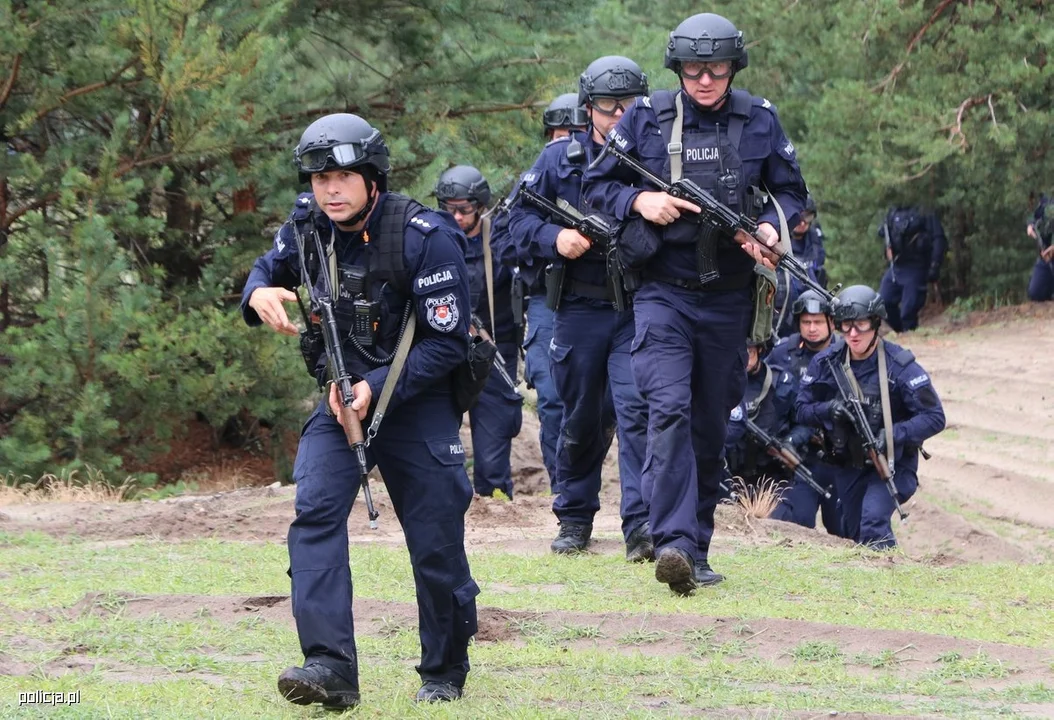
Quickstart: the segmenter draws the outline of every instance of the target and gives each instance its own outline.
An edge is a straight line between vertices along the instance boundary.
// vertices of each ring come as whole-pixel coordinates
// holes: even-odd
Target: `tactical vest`
[[[381,207],[380,217],[369,225],[362,235],[366,246],[354,264],[346,257],[339,257],[341,248],[334,248],[335,256],[327,259],[336,288],[335,311],[341,338],[348,338],[344,343],[346,358],[351,364],[364,364],[370,369],[389,363],[399,337],[411,299],[410,278],[404,255],[404,235],[406,226],[414,217],[428,208],[409,197],[388,192]],[[367,304],[374,304],[376,315],[369,320],[376,329],[374,344],[351,343],[350,338],[357,321],[360,327]],[[306,244],[308,270],[315,283],[316,291],[321,291],[318,264],[314,243],[309,240]]]
[[[924,259],[928,261],[930,256],[932,239],[929,232],[925,217],[912,208],[897,208],[887,219],[891,248],[895,256],[900,256],[904,259]]]
[[[728,125],[723,128],[720,124],[712,131],[691,130],[680,133],[676,103],[677,91],[659,91],[650,96],[650,104],[656,115],[668,154],[663,163],[663,177],[672,181],[680,180],[672,172],[671,157],[677,155],[681,158],[682,177],[690,179],[712,194],[714,198],[734,211],[757,217],[758,213],[748,189],[759,185],[761,177],[746,177],[739,151],[743,130],[751,112],[752,96],[744,90],[736,89],[731,92],[729,100],[730,106]],[[664,227],[663,239],[668,242],[683,244],[695,242],[698,224],[690,222],[676,222]]]

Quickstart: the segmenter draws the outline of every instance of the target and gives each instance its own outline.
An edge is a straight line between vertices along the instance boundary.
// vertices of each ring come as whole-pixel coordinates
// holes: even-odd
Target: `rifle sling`
[[[883,425],[886,435],[886,455],[891,475],[894,471],[894,457],[895,453],[892,428],[892,418],[888,384],[887,365],[883,340],[878,338],[876,350],[878,354],[879,387],[882,409]],[[862,401],[863,394],[850,365],[850,353],[847,347],[843,367],[853,393]]]

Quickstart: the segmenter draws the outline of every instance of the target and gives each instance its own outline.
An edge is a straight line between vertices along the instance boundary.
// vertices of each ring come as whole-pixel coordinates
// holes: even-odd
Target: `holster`
[[[497,347],[493,342],[489,341],[478,335],[470,336],[466,360],[457,367],[454,374],[454,384],[455,400],[460,411],[464,412],[472,408],[476,403],[486,384],[493,366],[495,356],[497,352]]]
[[[557,310],[562,296],[566,272],[566,265],[562,262],[557,262],[548,264],[545,270],[546,300],[546,307],[553,311]]]

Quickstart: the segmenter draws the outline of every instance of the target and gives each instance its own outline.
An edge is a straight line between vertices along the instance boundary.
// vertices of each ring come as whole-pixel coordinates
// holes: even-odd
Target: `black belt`
[[[610,302],[614,299],[607,285],[597,285],[573,279],[570,279],[565,282],[564,289],[564,294],[571,294],[590,299],[602,300]]]
[[[704,285],[697,280],[679,278],[651,272],[645,272],[643,276],[645,280],[656,281],[690,290],[707,292],[716,291],[726,291],[744,289],[748,287],[753,276],[753,272],[742,273],[730,275],[723,275],[714,280],[709,282]]]

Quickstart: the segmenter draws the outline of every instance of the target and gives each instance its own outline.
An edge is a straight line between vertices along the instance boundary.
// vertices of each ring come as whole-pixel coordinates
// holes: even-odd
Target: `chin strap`
[[[730,96],[732,91],[732,87],[735,75],[735,70],[729,77],[729,82],[725,92],[711,105],[707,106],[703,105],[694,99],[689,92],[685,89],[683,77],[680,80],[681,89],[688,98],[691,103],[704,112],[713,112],[723,104]]]
[[[344,225],[353,226],[364,220],[369,214],[375,204],[377,195],[374,193],[376,186],[372,179],[365,174],[361,174],[366,187],[368,199],[366,205],[355,215],[342,223]]]

